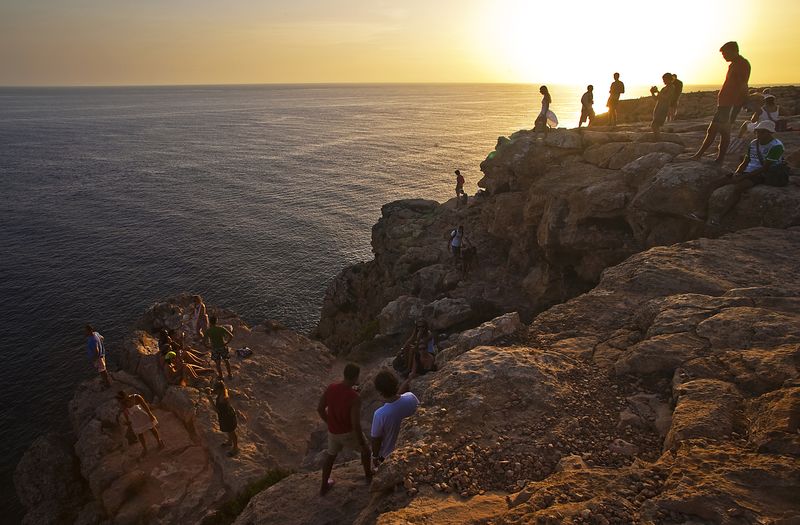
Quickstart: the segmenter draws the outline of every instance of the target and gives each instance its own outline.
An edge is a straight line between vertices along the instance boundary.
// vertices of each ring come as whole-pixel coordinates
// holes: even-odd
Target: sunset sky
[[[676,71],[687,84],[720,84],[727,66],[717,50],[726,40],[736,40],[753,67],[751,84],[800,82],[800,40],[794,27],[800,18],[800,0],[673,0],[669,2],[561,0],[280,0],[4,0],[0,6],[0,85],[218,84],[235,83],[368,82],[541,82],[569,84],[605,79],[616,70],[631,84],[655,84],[664,71]]]

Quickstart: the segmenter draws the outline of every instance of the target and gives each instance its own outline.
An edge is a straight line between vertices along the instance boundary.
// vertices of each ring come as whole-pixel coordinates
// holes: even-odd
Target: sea
[[[342,267],[371,258],[370,233],[384,203],[403,198],[450,199],[454,194],[454,168],[465,174],[467,193],[473,194],[482,175],[478,167],[500,137],[533,125],[542,100],[535,85],[307,85],[41,88],[0,88],[0,311],[5,327],[0,344],[0,511],[5,523],[19,522],[23,512],[13,489],[12,471],[34,438],[49,431],[68,433],[67,404],[77,384],[95,375],[85,353],[83,326],[90,322],[104,335],[111,364],[139,315],[156,300],[184,291],[201,294],[208,304],[236,310],[249,324],[272,318],[307,334],[317,323],[325,288]],[[576,126],[583,86],[550,86],[554,111],[565,126]],[[645,86],[627,90],[630,96],[647,94]]]

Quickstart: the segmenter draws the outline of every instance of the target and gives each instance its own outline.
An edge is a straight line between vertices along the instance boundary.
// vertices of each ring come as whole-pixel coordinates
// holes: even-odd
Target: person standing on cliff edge
[[[581,113],[578,128],[580,128],[584,122],[588,121],[587,126],[591,124],[595,117],[595,113],[593,109],[593,105],[594,101],[593,96],[593,85],[587,85],[587,91],[581,96]]]
[[[456,177],[456,183],[455,192],[457,200],[457,203],[460,202],[461,198],[465,193],[463,188],[465,183],[465,180],[461,173],[459,169],[456,169],[454,173],[455,173]]]
[[[210,327],[206,329],[203,338],[204,344],[208,345],[209,341],[211,346],[211,358],[215,361],[218,377],[222,379],[221,361],[224,359],[229,380],[233,377],[230,369],[228,344],[234,335],[227,329],[217,325],[217,317],[213,315],[209,319],[210,323]]]
[[[105,355],[104,340],[103,336],[96,331],[91,325],[87,324],[85,328],[87,339],[87,355],[92,362],[96,370],[102,378],[106,387],[111,387],[111,380],[107,370]]]
[[[320,495],[324,496],[330,489],[333,483],[330,477],[334,463],[339,452],[345,448],[360,452],[366,480],[370,483],[373,475],[369,447],[361,427],[361,399],[355,388],[359,380],[360,369],[357,365],[350,363],[345,366],[343,373],[343,381],[329,385],[320,398],[318,404],[317,411],[321,419],[326,422],[328,430],[328,439],[327,452],[323,465]]]
[[[607,102],[608,112],[608,118],[609,126],[615,127],[617,123],[617,110],[621,94],[625,93],[625,87],[623,82],[619,80],[620,74],[615,72],[613,75],[614,80],[610,87],[609,91],[610,95]]]
[[[740,55],[737,42],[731,41],[726,43],[720,48],[723,58],[730,63],[725,81],[719,92],[718,97],[717,109],[708,128],[706,136],[700,148],[691,158],[698,161],[708,148],[714,143],[716,136],[720,135],[719,151],[715,160],[716,164],[723,164],[730,142],[731,128],[748,96],[748,84],[751,71],[751,66],[747,59]]]

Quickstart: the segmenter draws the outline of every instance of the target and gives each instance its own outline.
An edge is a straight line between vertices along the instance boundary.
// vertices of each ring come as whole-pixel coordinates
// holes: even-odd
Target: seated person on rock
[[[180,343],[174,340],[167,329],[161,329],[159,332],[159,351],[162,357],[171,351],[176,353],[180,351],[182,352],[182,359],[187,363],[202,366],[207,365],[207,361],[203,359],[202,354],[191,350],[183,344],[183,333],[182,335]]]
[[[395,361],[395,368],[402,374],[411,378],[423,375],[428,372],[436,370],[435,358],[438,348],[438,341],[435,335],[430,329],[427,322],[421,318],[416,321],[414,330],[409,338],[401,349],[401,353]]]
[[[732,175],[723,177],[713,185],[715,189],[730,185],[732,189],[728,194],[724,195],[719,204],[715,205],[715,209],[709,209],[708,224],[718,225],[721,218],[729,212],[738,202],[743,192],[754,186],[762,184],[773,186],[784,186],[788,184],[789,169],[784,160],[784,146],[782,142],[774,137],[775,123],[768,120],[759,122],[755,128],[757,138],[751,142],[743,160]],[[701,220],[696,214],[690,214],[691,218]]]
[[[374,379],[374,386],[383,399],[384,404],[374,412],[371,429],[371,445],[373,462],[376,466],[384,461],[395,449],[402,420],[414,414],[418,407],[419,401],[415,395],[409,391],[409,378],[399,384],[398,380],[394,373],[389,370],[381,370]]]
[[[164,357],[165,372],[168,382],[182,386],[186,386],[190,379],[198,380],[201,374],[213,374],[214,372],[211,368],[203,367],[186,363],[183,358],[184,354],[181,350],[168,352]]]

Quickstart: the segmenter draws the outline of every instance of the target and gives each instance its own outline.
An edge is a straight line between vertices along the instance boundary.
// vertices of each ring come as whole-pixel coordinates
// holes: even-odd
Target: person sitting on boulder
[[[435,335],[430,329],[427,323],[424,319],[420,318],[415,323],[415,327],[411,335],[404,345],[401,347],[400,362],[395,361],[395,366],[402,375],[412,378],[425,374],[436,369],[435,360],[436,354],[438,350],[438,341]]]
[[[737,140],[732,143],[729,152],[735,151],[744,145],[744,139],[749,133],[753,133],[758,123],[764,121],[768,120],[776,123],[776,132],[777,126],[778,116],[780,109],[774,96],[769,95],[763,98],[763,104],[753,111],[753,115],[749,121],[744,122],[740,128],[738,135]]]
[[[353,388],[357,385],[361,369],[356,365],[351,363],[345,366],[343,374],[343,381],[329,385],[320,398],[318,404],[317,411],[321,419],[326,422],[328,430],[328,439],[327,452],[323,465],[320,495],[325,495],[330,489],[333,482],[330,477],[337,455],[342,449],[347,448],[361,453],[362,464],[367,482],[371,481],[373,476],[369,448],[361,427],[361,400],[358,392]]]
[[[239,454],[238,437],[236,431],[238,424],[238,417],[240,414],[246,422],[246,418],[244,414],[235,410],[230,401],[229,393],[225,383],[221,380],[217,380],[214,385],[213,390],[217,398],[213,401],[218,417],[218,422],[220,431],[226,433],[229,440],[221,444],[222,448],[230,446],[231,450],[227,452],[228,457],[233,457]]]
[[[160,437],[157,427],[158,422],[155,416],[152,412],[148,404],[140,394],[128,394],[121,390],[117,393],[116,398],[120,407],[120,412],[117,417],[118,421],[121,414],[124,418],[127,425],[137,437],[142,447],[142,451],[141,456],[145,456],[148,451],[146,440],[144,434],[149,429],[157,441],[159,449],[163,449],[166,445]]]
[[[371,429],[372,458],[376,466],[383,462],[395,449],[402,420],[414,414],[419,406],[419,400],[413,393],[409,392],[409,378],[400,384],[394,373],[389,370],[382,370],[375,376],[374,383],[375,388],[384,400],[384,404],[374,412]]]
[[[665,73],[662,77],[664,87],[659,90],[656,86],[652,86],[650,90],[651,96],[656,98],[656,103],[653,114],[653,118],[651,124],[651,128],[657,138],[661,128],[664,124],[667,118],[673,98],[673,77],[671,73]]]
[[[217,317],[212,315],[209,319],[211,325],[205,330],[203,338],[204,344],[208,347],[210,342],[211,350],[211,358],[215,361],[218,377],[222,379],[221,361],[224,360],[228,374],[228,378],[232,379],[232,375],[229,360],[229,355],[228,344],[234,335],[226,327],[217,326]]]
[[[769,120],[758,123],[755,128],[757,138],[751,142],[743,160],[732,175],[722,178],[713,185],[714,190],[723,186],[732,185],[733,189],[726,197],[719,207],[714,213],[710,213],[708,221],[711,225],[718,225],[721,218],[729,212],[738,202],[743,192],[752,187],[761,184],[773,186],[784,186],[788,185],[789,169],[784,160],[784,146],[782,142],[774,137],[775,123]],[[692,213],[690,217],[697,220],[703,220],[697,215]]]
[[[185,353],[179,349],[176,351],[169,351],[163,358],[166,377],[171,384],[177,384],[186,387],[190,380],[198,380],[200,375],[214,373],[213,369],[187,363],[184,359]]]

